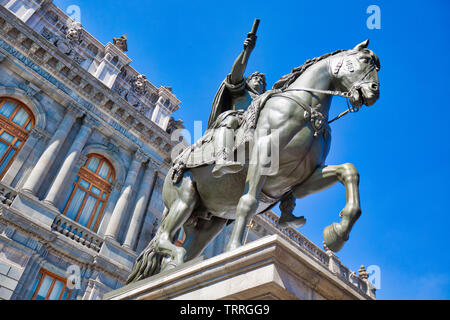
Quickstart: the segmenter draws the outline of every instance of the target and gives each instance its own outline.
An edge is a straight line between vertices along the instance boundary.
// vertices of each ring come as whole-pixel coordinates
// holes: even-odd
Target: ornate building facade
[[[170,140],[170,133],[179,124],[170,115],[179,108],[180,102],[169,87],[156,87],[129,65],[131,60],[126,54],[126,37],[115,38],[113,43],[103,45],[49,0],[0,0],[0,299],[101,299],[104,293],[122,286],[130,272],[137,255],[148,243],[161,218],[163,207],[161,196],[162,183],[170,165],[170,152],[175,143]]]

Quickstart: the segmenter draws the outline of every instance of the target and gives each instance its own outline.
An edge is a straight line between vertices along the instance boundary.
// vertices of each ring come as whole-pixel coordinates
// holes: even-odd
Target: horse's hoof
[[[328,226],[324,229],[323,234],[325,244],[328,248],[334,252],[337,252],[341,250],[346,241],[344,237],[339,235],[337,231],[336,230],[337,223],[333,223],[332,225]]]

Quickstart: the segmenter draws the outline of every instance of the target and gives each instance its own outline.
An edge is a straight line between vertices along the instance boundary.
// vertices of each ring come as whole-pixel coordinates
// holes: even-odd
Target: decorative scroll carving
[[[19,138],[19,140],[23,140],[22,141],[26,140],[28,136],[28,132],[23,128],[16,126],[3,118],[4,117],[0,117],[0,127],[3,128]]]
[[[81,178],[85,179],[90,181],[101,189],[104,190],[108,193],[112,191],[111,184],[107,182],[99,177],[94,173],[88,169],[84,167],[81,167],[78,174]]]

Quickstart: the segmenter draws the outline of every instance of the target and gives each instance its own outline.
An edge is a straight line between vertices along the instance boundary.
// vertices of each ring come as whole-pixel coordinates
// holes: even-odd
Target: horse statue
[[[323,190],[340,181],[344,185],[346,192],[346,205],[339,214],[341,221],[326,227],[323,232],[324,244],[334,252],[339,251],[347,240],[354,224],[361,214],[359,194],[359,174],[354,165],[347,163],[340,165],[324,165],[330,147],[331,133],[328,118],[332,96],[342,96],[348,99],[350,113],[359,110],[363,105],[372,106],[379,97],[378,73],[380,65],[378,57],[368,47],[368,39],[349,50],[338,50],[310,60],[276,82],[271,90],[254,101],[243,116],[258,132],[263,130],[267,134],[256,134],[245,158],[245,164],[240,172],[227,174],[217,178],[211,175],[215,163],[206,163],[200,166],[185,167],[175,179],[177,168],[172,166],[165,180],[162,193],[165,207],[161,224],[154,237],[137,259],[127,283],[134,282],[175,267],[200,255],[204,249],[223,229],[226,225],[234,221],[234,227],[226,249],[228,251],[241,247],[246,225],[254,215],[265,212],[287,195],[298,199]],[[270,152],[277,157],[277,169],[268,171],[260,156],[275,141],[276,148]],[[185,240],[181,247],[174,244],[182,227],[185,233]],[[236,130],[236,138],[242,135],[247,126],[243,125]]]

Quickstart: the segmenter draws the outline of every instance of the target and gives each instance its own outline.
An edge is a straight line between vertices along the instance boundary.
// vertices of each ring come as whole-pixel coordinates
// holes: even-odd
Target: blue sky
[[[380,71],[381,97],[375,105],[333,123],[333,140],[327,164],[353,163],[359,169],[361,177],[360,188],[363,214],[353,228],[350,239],[338,255],[342,262],[352,270],[358,270],[360,265],[378,265],[381,269],[381,289],[377,291],[377,299],[450,299],[450,260],[447,240],[450,227],[448,185],[450,180],[448,130],[450,116],[448,100],[450,1],[379,1],[375,0],[333,1],[233,1],[94,1],[54,0],[64,11],[70,4],[81,7],[81,22],[86,29],[104,44],[125,33],[128,37],[128,56],[133,60],[132,66],[156,85],[170,86],[183,104],[174,116],[183,119],[187,129],[193,130],[193,121],[207,121],[212,100],[220,83],[229,71],[255,18],[261,19],[256,46],[247,69],[247,74],[257,71],[266,73],[269,88],[282,76],[308,59],[339,49],[349,49],[369,37],[370,47],[380,58],[382,67]],[[345,204],[345,190],[340,184],[325,191],[298,201],[295,213],[307,217],[307,223],[300,231],[321,247],[323,228],[339,219],[338,214]],[[369,30],[366,25],[367,7],[374,4],[381,8],[381,29]],[[345,101],[335,97],[330,114],[336,115],[345,109]]]

